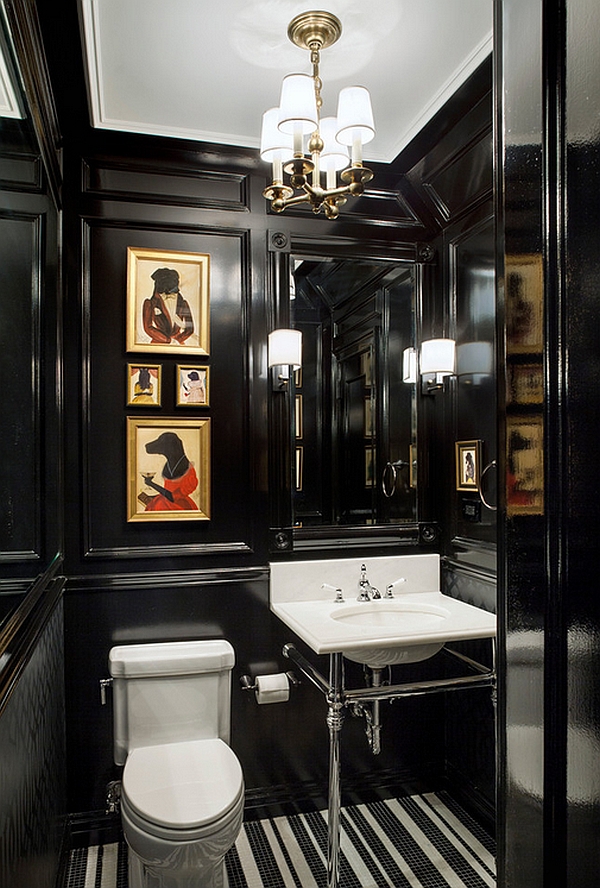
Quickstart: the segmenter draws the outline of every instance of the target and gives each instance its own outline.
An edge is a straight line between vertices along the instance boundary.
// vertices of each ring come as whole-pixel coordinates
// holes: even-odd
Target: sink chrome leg
[[[339,653],[332,653],[330,657],[330,689],[328,695],[328,707],[327,722],[329,730],[329,782],[328,805],[328,888],[339,888],[339,867],[341,820],[341,779],[340,734],[343,726],[345,715],[343,696],[343,656]]]

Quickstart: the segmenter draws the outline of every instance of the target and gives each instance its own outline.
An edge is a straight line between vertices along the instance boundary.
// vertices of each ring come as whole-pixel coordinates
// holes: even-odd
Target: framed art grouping
[[[176,377],[177,381],[176,398],[176,406],[184,406],[205,407],[209,406],[209,367],[196,365],[177,365]]]
[[[140,406],[144,407],[153,406],[161,407],[161,366],[156,364],[127,364],[127,406]]]
[[[456,442],[456,489],[460,491],[478,491],[481,466],[481,440],[473,440],[471,441],[462,441]]]
[[[127,247],[126,347],[128,352],[150,352],[180,354],[209,354],[209,275],[210,255],[204,254],[155,250]]]
[[[210,418],[178,419],[160,419],[127,417],[127,521],[210,520]]]

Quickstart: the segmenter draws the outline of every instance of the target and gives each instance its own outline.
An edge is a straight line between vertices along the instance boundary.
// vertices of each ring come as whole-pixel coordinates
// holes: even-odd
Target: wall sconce
[[[478,386],[483,379],[491,375],[493,368],[493,347],[491,342],[482,341],[462,343],[456,350],[456,371],[458,377],[470,377],[464,381]]]
[[[420,370],[423,394],[434,394],[443,390],[445,377],[455,375],[455,367],[456,351],[455,340],[441,338],[422,341],[420,352]]]
[[[294,371],[300,368],[302,363],[302,334],[300,330],[282,328],[272,331],[268,337],[268,368],[277,368],[273,374],[273,389],[278,390],[283,390],[289,385],[290,367]]]
[[[417,382],[417,353],[415,347],[410,347],[403,350],[403,382],[408,384]]]

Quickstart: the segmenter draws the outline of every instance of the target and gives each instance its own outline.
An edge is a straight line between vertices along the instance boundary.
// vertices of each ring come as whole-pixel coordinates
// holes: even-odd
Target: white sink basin
[[[302,582],[299,578],[305,565],[301,562],[272,571],[271,610],[317,654],[340,652],[349,659],[376,668],[402,663],[417,662],[433,656],[448,642],[476,638],[494,637],[496,633],[496,618],[494,614],[435,591],[421,591],[419,587],[426,577],[428,583],[439,582],[436,561],[429,562],[438,556],[407,556],[396,558],[392,565],[382,559],[370,559],[369,564],[379,589],[401,576],[408,578],[394,598],[357,601],[356,594],[346,595],[343,603],[335,602],[332,593],[321,589],[323,579],[337,586],[344,561],[312,562],[308,567],[313,573]],[[355,579],[358,575],[357,563],[349,562],[348,576]],[[350,588],[350,581],[345,581],[345,588]]]
[[[439,630],[450,614],[447,608],[404,601],[400,599],[379,601],[361,602],[353,606],[336,605],[336,609],[331,614],[331,618],[350,627],[358,627],[371,631],[375,630],[381,637],[376,647],[350,649],[343,652],[348,659],[376,668],[403,663],[420,661],[434,655],[443,647],[443,642],[404,645],[396,643],[388,648],[383,641],[388,634],[421,633],[428,630]]]

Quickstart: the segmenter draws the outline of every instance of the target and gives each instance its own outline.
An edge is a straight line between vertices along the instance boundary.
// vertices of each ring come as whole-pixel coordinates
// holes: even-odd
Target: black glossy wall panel
[[[84,432],[86,444],[83,479],[84,501],[84,558],[170,558],[214,552],[252,551],[252,531],[249,518],[250,474],[247,402],[247,339],[249,300],[246,272],[247,237],[244,232],[222,230],[219,234],[164,225],[159,232],[133,223],[126,228],[106,220],[84,228],[84,255],[87,269],[83,303],[85,365],[88,371],[84,379]],[[210,418],[212,439],[210,443],[212,488],[210,521],[141,523],[126,521],[127,462],[126,417],[172,419]],[[206,254],[210,255],[210,355],[197,355],[126,352],[127,247]],[[162,370],[161,406],[157,408],[126,406],[127,363],[158,363]],[[210,367],[210,406],[194,408],[176,406],[176,365],[197,362]]]
[[[42,633],[34,653],[26,666],[0,718],[0,883],[3,888],[55,888],[66,819],[65,694],[63,678],[64,662],[64,632],[63,605],[61,601]]]

